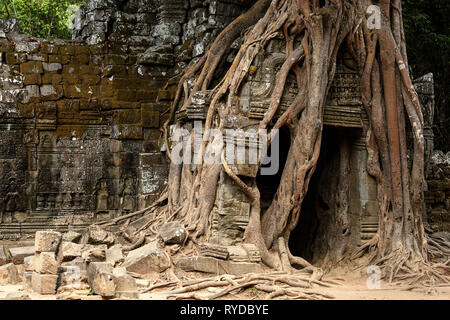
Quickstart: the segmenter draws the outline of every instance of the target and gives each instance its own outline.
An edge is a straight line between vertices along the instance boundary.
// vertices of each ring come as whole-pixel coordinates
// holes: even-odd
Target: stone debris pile
[[[192,256],[179,255],[170,249],[181,248],[187,240],[188,234],[184,227],[176,221],[161,225],[156,237],[146,237],[143,244],[134,248],[121,242],[117,234],[102,229],[97,226],[91,227],[82,232],[69,231],[63,234],[52,230],[36,232],[34,245],[7,249],[0,244],[0,285],[16,285],[23,284],[23,289],[31,294],[48,295],[57,295],[57,299],[139,299],[141,292],[147,290],[152,282],[147,279],[164,278],[167,271],[174,273],[171,268],[175,266],[180,270],[206,273],[239,275],[262,272],[260,251],[253,245],[225,246],[209,243],[199,245],[198,255]],[[9,296],[10,299],[29,299],[28,294],[18,294]]]

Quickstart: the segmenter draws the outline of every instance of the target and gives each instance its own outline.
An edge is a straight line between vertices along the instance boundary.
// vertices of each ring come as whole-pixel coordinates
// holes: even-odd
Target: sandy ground
[[[450,286],[440,287],[436,287],[433,292],[427,292],[427,289],[415,289],[412,291],[406,291],[399,288],[390,286],[381,281],[380,285],[380,289],[368,289],[367,284],[367,278],[353,278],[353,279],[343,278],[342,285],[329,288],[317,288],[318,291],[332,295],[337,300],[450,300]],[[6,295],[11,292],[24,292],[28,294],[32,300],[57,300],[57,295],[39,295],[29,290],[25,290],[22,285],[9,285],[7,286],[0,286],[0,300],[5,299]],[[259,300],[264,299],[265,293],[259,293],[254,290],[249,289],[238,294],[225,296],[224,299],[235,300],[235,299],[250,300]],[[140,300],[165,300],[167,296],[161,292],[167,290],[162,289],[149,293],[141,294]],[[98,300],[102,298],[98,296],[88,296],[88,290],[77,292],[82,300]],[[199,292],[209,295],[220,290],[216,288],[212,288]],[[328,279],[325,276],[324,280]]]

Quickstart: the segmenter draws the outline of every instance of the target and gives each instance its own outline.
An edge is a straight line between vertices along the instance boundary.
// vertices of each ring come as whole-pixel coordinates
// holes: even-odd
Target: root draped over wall
[[[357,63],[361,79],[361,96],[369,121],[366,139],[366,146],[369,156],[367,164],[368,173],[376,179],[379,205],[379,230],[377,235],[353,255],[358,256],[369,248],[372,263],[380,265],[390,280],[427,275],[446,282],[446,278],[430,267],[422,218],[424,162],[423,118],[417,94],[414,89],[408,69],[400,0],[377,0],[382,28],[372,28],[368,22],[367,8],[375,3],[369,0],[324,0],[259,0],[250,9],[225,28],[212,44],[205,56],[189,66],[180,79],[170,118],[164,125],[166,146],[168,146],[168,127],[173,122],[175,112],[188,106],[194,94],[200,91],[210,90],[211,101],[206,117],[202,143],[198,156],[198,164],[192,173],[189,165],[171,165],[168,190],[168,210],[170,218],[183,222],[189,231],[191,240],[209,239],[211,224],[211,212],[214,204],[219,176],[223,171],[238,185],[251,202],[250,220],[244,235],[244,241],[255,245],[261,250],[263,261],[270,267],[288,270],[294,265],[309,267],[307,260],[292,255],[288,246],[290,235],[298,223],[311,178],[316,169],[322,142],[324,108],[329,89],[334,78],[338,51],[344,47]],[[269,130],[268,141],[272,138],[273,130],[285,126],[289,128],[291,140],[290,147],[277,191],[267,211],[261,218],[260,193],[257,186],[247,184],[231,169],[222,152],[220,164],[203,164],[206,149],[214,143],[208,140],[212,129],[223,130],[226,116],[242,114],[238,102],[241,87],[257,54],[266,47],[269,41],[279,35],[284,36],[287,56],[278,73],[268,109],[258,127]],[[335,263],[343,259],[343,248],[349,245],[342,236],[347,221],[348,197],[349,145],[344,143],[340,150],[340,159],[336,214],[334,218],[340,227],[331,228],[330,235],[340,244],[328,252],[329,262]],[[211,87],[221,61],[227,53],[227,48],[243,33],[243,44],[225,75],[215,87]],[[292,72],[296,77],[298,96],[279,118],[275,118],[286,83],[287,75]],[[406,121],[410,122],[414,138],[414,148],[409,156],[406,145]],[[279,260],[270,253],[271,248],[279,252]],[[188,82],[192,77],[197,80],[190,90]],[[412,160],[409,167],[408,155]]]

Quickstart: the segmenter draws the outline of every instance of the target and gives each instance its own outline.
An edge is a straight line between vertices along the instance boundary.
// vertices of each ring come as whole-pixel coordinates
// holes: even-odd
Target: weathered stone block
[[[42,42],[41,45],[41,52],[48,54],[57,54],[59,51],[59,46],[48,42]]]
[[[60,99],[63,95],[63,86],[59,85],[54,86],[54,85],[49,84],[45,84],[40,87],[40,93],[43,100],[56,100]]]
[[[114,297],[116,292],[115,290],[115,286],[114,277],[112,274],[108,273],[98,273],[94,278],[91,284],[92,290],[94,294],[97,294],[102,296],[103,297]]]
[[[62,59],[60,55],[52,54],[53,55],[49,55],[48,59],[49,63],[62,63]]]
[[[87,264],[80,258],[73,261],[63,263],[59,269],[59,282],[60,286],[64,286],[65,287],[75,289],[84,289],[88,287]]]
[[[79,54],[72,56],[72,58],[71,63],[83,65],[88,64],[90,60],[89,55],[85,54]]]
[[[60,63],[56,63],[52,62],[54,63],[43,63],[43,69],[48,72],[55,72],[62,69],[62,65]]]
[[[54,231],[37,231],[35,237],[35,251],[38,252],[56,252],[61,241],[62,236],[61,233]]]
[[[35,269],[35,256],[29,256],[24,258],[24,266],[26,271],[34,271]]]
[[[73,55],[75,52],[75,47],[74,45],[70,45],[66,44],[66,45],[60,47],[60,53],[62,54]]]
[[[32,277],[33,271],[25,271],[23,275],[23,281],[22,281],[24,289],[31,290],[32,290]]]
[[[26,246],[28,247],[24,247],[10,248],[9,251],[11,256],[11,260],[14,264],[18,265],[24,263],[24,258],[29,256],[33,256],[35,252],[35,247],[33,246]]]
[[[173,222],[169,222],[161,226],[161,227],[158,234],[163,240],[166,244],[183,244],[186,239],[187,235],[187,233],[183,226],[179,223],[179,222],[175,221]]]
[[[57,116],[57,106],[55,102],[53,102],[47,101],[49,102],[44,102],[37,104],[36,113],[36,117],[39,119],[52,120],[56,120]],[[53,96],[50,96],[46,97],[42,96],[43,100],[51,100]]]
[[[83,249],[81,257],[86,261],[89,262],[100,262],[105,261],[106,257],[106,252],[107,246],[105,245],[98,245],[94,246],[84,246]]]
[[[148,274],[154,272],[162,272],[169,268],[171,264],[170,260],[167,254],[163,250],[158,247],[156,242],[152,242],[142,247],[129,252],[129,253],[122,265],[124,267],[130,272],[134,272],[140,274]]]
[[[120,298],[133,299],[139,299],[139,293],[138,291],[136,282],[134,278],[129,275],[125,274],[120,274],[122,275],[114,275],[115,293],[116,297]]]
[[[115,245],[110,248],[106,250],[106,262],[108,262],[114,266],[115,265],[119,262],[121,262],[124,258],[124,256],[122,251],[122,247],[119,243],[118,245]]]
[[[36,253],[35,258],[34,264],[35,270],[37,273],[44,274],[50,274],[57,275],[58,271],[58,263],[55,257],[55,253],[53,252],[43,252],[39,253]]]
[[[76,269],[71,268],[73,269],[68,269],[68,271],[62,272],[59,275],[59,288],[79,290],[85,290],[90,288],[90,286],[87,281],[87,275],[85,271],[80,272]]]
[[[25,300],[32,300],[28,294],[24,292],[10,292],[5,296],[5,300],[20,300],[18,301]]]
[[[96,245],[101,244],[110,245],[114,244],[115,240],[114,234],[111,232],[106,231],[101,229],[92,229],[92,228],[88,230],[88,235],[87,242],[90,244]]]
[[[44,73],[41,78],[41,83],[44,84],[51,84],[55,86],[58,85],[62,84],[62,76],[61,74],[51,73]]]
[[[9,252],[7,251],[3,245],[0,245],[0,266],[4,265],[10,262]]]
[[[104,262],[92,262],[88,264],[87,269],[87,274],[88,280],[90,284],[92,283],[96,275],[100,273],[106,273],[113,274],[113,267],[110,263]]]
[[[27,85],[39,85],[42,83],[41,76],[40,74],[25,74],[24,77],[24,84]]]
[[[141,115],[139,111],[140,110],[127,109],[129,110],[115,110],[113,113],[113,121],[118,124],[136,124],[140,123],[141,119]]]
[[[62,241],[72,242],[76,243],[80,240],[82,235],[80,233],[73,231],[68,231],[62,235]]]
[[[13,65],[22,63],[26,62],[26,54],[21,53],[17,53],[10,52],[6,53],[6,63],[9,65]]]
[[[0,266],[0,285],[6,285],[13,284],[11,285],[18,284],[20,281],[20,277],[16,266],[12,263],[11,263],[1,266]]]
[[[32,289],[37,293],[43,295],[48,295],[55,294],[57,285],[58,276],[56,275],[44,274],[40,274],[36,272],[33,272],[32,277]]]
[[[80,257],[76,257],[74,260],[66,262],[62,262],[59,269],[60,269],[61,273],[67,271],[63,268],[72,268],[74,267],[80,270],[81,271],[87,271],[87,264],[85,260]]]
[[[142,117],[142,124],[144,127],[153,128],[158,128],[160,125],[160,112],[156,111],[142,111],[141,115]]]
[[[61,245],[61,247],[59,251],[59,257],[60,261],[68,261],[72,260],[77,257],[81,257],[83,248],[83,244],[78,244],[76,243],[63,241]]]
[[[43,66],[42,62],[38,61],[27,61],[29,62],[25,62],[20,65],[20,69],[21,73],[43,73]]]
[[[112,130],[112,138],[119,139],[142,139],[142,128],[141,126],[131,125],[113,125]]]
[[[208,273],[223,274],[229,274],[240,275],[250,273],[261,273],[262,271],[260,264],[254,263],[238,262],[234,262],[226,260],[216,259],[211,257],[195,256],[189,257],[182,257],[176,262],[176,266],[186,271],[195,271]]]

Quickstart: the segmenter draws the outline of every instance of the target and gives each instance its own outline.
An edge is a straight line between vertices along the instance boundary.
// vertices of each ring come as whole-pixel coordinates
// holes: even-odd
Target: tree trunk
[[[366,142],[369,158],[367,164],[368,172],[376,179],[379,205],[379,232],[370,245],[376,246],[375,263],[385,267],[390,280],[405,273],[420,271],[427,263],[427,248],[421,216],[423,197],[423,119],[418,99],[409,77],[403,31],[400,0],[381,0],[377,2],[380,16],[374,11],[368,16],[365,11],[373,4],[371,0],[272,0],[259,0],[249,11],[238,18],[219,35],[204,58],[187,69],[180,83],[172,111],[172,116],[182,98],[186,80],[190,77],[196,77],[195,87],[184,94],[185,106],[197,91],[213,89],[211,95],[212,100],[206,118],[202,145],[198,157],[200,163],[191,175],[189,165],[171,165],[169,181],[169,204],[171,212],[183,207],[173,218],[183,222],[193,234],[192,239],[202,237],[207,240],[211,223],[211,215],[220,173],[225,171],[247,196],[251,205],[250,221],[244,235],[245,241],[255,244],[262,252],[263,261],[271,267],[279,265],[273,255],[268,254],[271,248],[279,248],[283,270],[288,262],[307,267],[307,262],[291,254],[287,245],[292,231],[297,226],[311,178],[316,168],[322,143],[323,117],[326,98],[335,74],[338,51],[345,45],[356,60],[361,78],[361,96],[370,122]],[[221,164],[203,164],[206,149],[214,143],[209,140],[212,128],[223,131],[224,116],[240,114],[238,99],[241,85],[249,71],[254,58],[275,35],[283,35],[286,43],[286,60],[277,76],[276,83],[268,110],[258,128],[273,130],[288,125],[291,136],[291,144],[278,188],[269,208],[261,219],[260,196],[257,187],[247,185],[231,170],[223,156]],[[335,216],[331,217],[328,237],[330,244],[329,261],[335,263],[341,261],[349,251],[349,169],[350,145],[344,141],[339,154],[338,191],[335,196]],[[209,88],[218,66],[229,45],[249,27],[242,45],[227,73],[216,88]],[[291,72],[297,76],[298,95],[294,102],[274,124],[274,117],[279,107],[287,76]],[[410,122],[414,138],[411,168],[407,163],[405,120]],[[373,26],[373,18],[380,18],[381,26]]]

